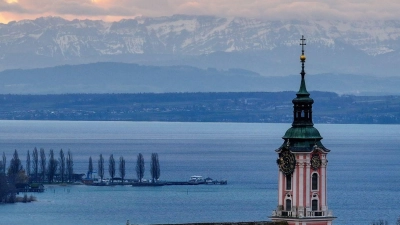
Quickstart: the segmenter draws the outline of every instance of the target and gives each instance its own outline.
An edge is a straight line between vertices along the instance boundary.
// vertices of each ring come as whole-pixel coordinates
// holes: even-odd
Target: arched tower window
[[[312,211],[318,211],[318,200],[317,199],[313,199],[312,202]]]
[[[292,184],[292,179],[291,175],[287,175],[289,176],[286,176],[286,190],[291,190]]]
[[[286,199],[285,204],[286,202],[286,211],[291,211],[291,205],[292,207],[291,203],[292,205],[291,200],[291,199]]]
[[[312,190],[318,190],[318,175],[317,173],[313,173],[312,176]]]

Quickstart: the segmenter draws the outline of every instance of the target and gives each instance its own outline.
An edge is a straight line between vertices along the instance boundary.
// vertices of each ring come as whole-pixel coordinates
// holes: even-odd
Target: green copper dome
[[[304,139],[321,140],[322,138],[319,132],[316,128],[312,127],[292,127],[288,129],[285,134],[282,138],[285,139]]]

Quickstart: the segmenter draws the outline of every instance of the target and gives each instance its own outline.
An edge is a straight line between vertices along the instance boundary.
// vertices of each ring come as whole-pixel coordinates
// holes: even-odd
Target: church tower
[[[305,75],[305,65],[306,57],[304,53],[305,40],[303,35],[301,39],[302,52],[300,59],[302,67],[300,88],[292,102],[293,104],[293,120],[292,127],[288,129],[283,137],[284,142],[276,151],[278,155],[277,163],[279,168],[278,183],[278,204],[277,208],[270,217],[272,221],[286,221],[291,225],[331,225],[334,218],[331,211],[328,210],[327,197],[327,154],[331,151],[325,148],[321,142],[322,138],[318,130],[313,126],[312,115],[312,106],[314,102],[306,88]]]

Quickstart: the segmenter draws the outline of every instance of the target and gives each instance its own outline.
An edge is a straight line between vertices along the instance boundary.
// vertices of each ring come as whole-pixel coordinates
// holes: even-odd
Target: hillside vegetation
[[[0,95],[0,119],[5,120],[75,120],[98,121],[171,121],[194,122],[228,122],[289,123],[293,120],[293,106],[291,100],[296,97],[295,92],[230,92],[228,93],[170,93],[156,94],[152,93],[132,94],[74,94],[52,95]],[[359,96],[345,95],[341,96],[330,92],[311,92],[311,96],[314,100],[313,111],[314,123],[325,123],[400,124],[400,96]]]

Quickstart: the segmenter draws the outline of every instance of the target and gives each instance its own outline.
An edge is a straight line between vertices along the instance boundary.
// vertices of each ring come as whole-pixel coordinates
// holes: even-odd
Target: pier
[[[43,184],[18,184],[17,186],[16,184],[17,193],[22,192],[44,192],[45,188],[44,188]]]
[[[227,180],[223,180],[217,181],[219,180],[214,180],[210,178],[202,179],[192,179],[188,181],[168,181],[150,182],[136,182],[132,183],[132,186],[157,186],[176,185],[227,185]]]

